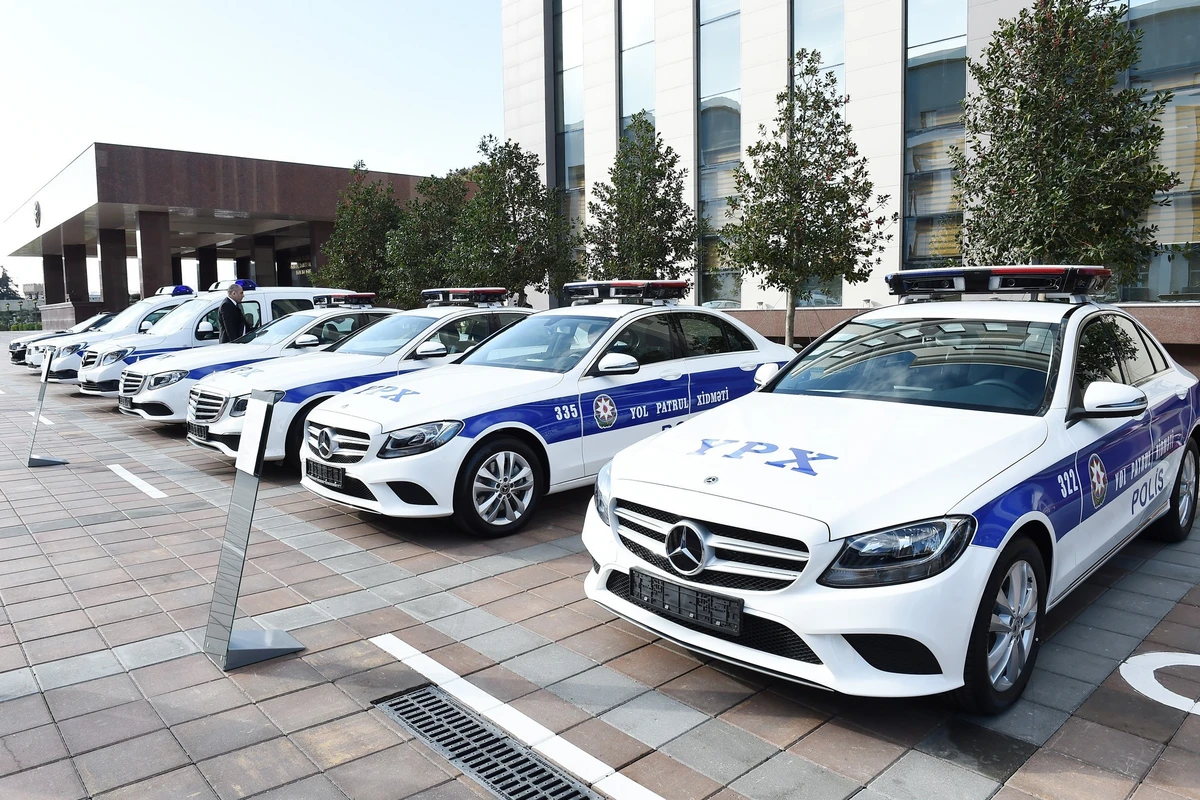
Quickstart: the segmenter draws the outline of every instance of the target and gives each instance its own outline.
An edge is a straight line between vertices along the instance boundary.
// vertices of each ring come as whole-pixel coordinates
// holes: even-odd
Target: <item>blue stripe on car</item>
[[[340,379],[324,381],[305,385],[286,390],[282,402],[300,404],[313,397],[323,394],[344,392],[375,381],[401,374],[394,371],[389,371],[380,373],[345,377]]]

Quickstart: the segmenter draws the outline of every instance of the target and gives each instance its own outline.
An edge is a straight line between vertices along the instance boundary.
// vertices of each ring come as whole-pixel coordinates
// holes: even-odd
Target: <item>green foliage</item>
[[[349,184],[339,197],[333,231],[324,248],[328,263],[315,273],[314,282],[318,285],[348,289],[360,292],[377,292],[385,302],[384,277],[387,266],[387,234],[399,224],[401,212],[390,184],[379,181],[368,182],[365,164],[360,160],[353,167]]]
[[[387,268],[382,295],[388,302],[404,308],[420,307],[420,290],[458,282],[454,246],[460,218],[466,205],[469,186],[460,170],[441,177],[425,178],[416,185],[417,196],[405,205],[394,228],[387,236]]]
[[[5,267],[0,267],[0,300],[22,300],[22,296],[17,290]]]
[[[1125,73],[1138,62],[1142,32],[1130,30],[1124,19],[1128,7],[1111,5],[1107,0],[1039,0],[1014,18],[1000,21],[982,60],[967,65],[979,88],[965,100],[966,149],[952,151],[956,187],[964,202],[963,250],[966,262],[975,264],[1048,263],[1103,265],[1113,269],[1118,280],[1131,283],[1153,255],[1165,248],[1155,243],[1156,227],[1145,224],[1145,214],[1151,205],[1168,205],[1168,198],[1155,196],[1178,185],[1178,178],[1155,160],[1164,133],[1157,122],[1172,94],[1132,88],[1117,89]]]
[[[670,279],[691,274],[698,254],[697,242],[707,229],[684,198],[683,181],[687,171],[679,166],[679,155],[664,143],[643,111],[635,115],[620,142],[615,161],[609,172],[610,183],[595,182],[592,189],[593,200],[588,203],[589,220],[583,231],[584,260],[589,276],[595,279]]]
[[[796,297],[810,297],[813,286],[864,282],[881,262],[880,252],[894,236],[886,230],[899,219],[897,213],[888,216],[880,212],[890,198],[886,195],[874,196],[866,157],[859,155],[843,110],[849,98],[839,93],[834,73],[820,71],[821,54],[801,49],[795,56],[793,88],[777,95],[778,112],[771,130],[759,125],[759,140],[745,150],[747,158],[735,171],[735,195],[728,199],[728,225],[722,229],[721,253],[726,264],[746,276],[757,276],[762,287],[786,291],[790,309]],[[794,335],[794,312],[785,319],[785,344],[792,345]]]

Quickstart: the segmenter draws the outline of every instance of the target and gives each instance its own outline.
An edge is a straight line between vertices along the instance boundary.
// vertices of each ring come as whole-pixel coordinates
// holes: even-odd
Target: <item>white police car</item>
[[[585,580],[586,594],[616,614],[691,649],[774,675],[860,696],[917,696],[956,690],[962,705],[984,713],[1003,709],[1021,695],[1037,655],[1043,615],[1136,535],[1149,528],[1168,541],[1185,538],[1195,518],[1199,398],[1196,378],[1176,364],[1142,326],[1123,311],[1086,300],[1108,282],[1109,271],[1096,268],[998,267],[909,271],[888,276],[893,292],[911,298],[963,293],[1036,292],[1074,302],[923,302],[871,310],[833,329],[766,381],[761,390],[620,453],[599,476],[582,537],[595,565]]]
[[[687,289],[684,281],[567,284],[569,295],[592,300],[658,298],[657,305],[602,303],[539,312],[491,338],[446,369],[376,382],[323,403],[309,416],[303,485],[320,495],[350,506],[397,517],[453,516],[463,528],[482,537],[514,533],[530,520],[542,495],[592,483],[599,468],[621,448],[752,390],[754,373],[763,363],[780,364],[792,357],[793,350],[771,342],[733,318],[709,309],[675,306],[672,301]]]
[[[151,357],[126,368],[121,374],[118,401],[120,412],[157,422],[181,423],[186,421],[190,389],[201,379],[213,373],[279,358],[286,358],[319,350],[386,316],[397,313],[390,309],[377,309],[370,307],[375,294],[321,295],[314,299],[316,308],[293,312],[257,328],[234,342]]]
[[[34,366],[32,359],[43,347],[53,349],[59,340],[99,328],[112,319],[113,313],[101,312],[65,330],[39,331],[13,339],[9,345],[11,363],[17,364],[24,363],[33,370]],[[40,356],[36,361],[39,366],[41,361]]]
[[[118,395],[120,375],[128,365],[150,357],[192,348],[217,345],[219,341],[219,306],[226,299],[228,286],[236,281],[221,281],[211,285],[210,290],[188,298],[140,333],[110,339],[99,346],[89,345],[84,352],[78,375],[81,393],[113,398]],[[298,310],[312,308],[314,296],[349,293],[341,289],[302,287],[259,287],[251,280],[239,279],[235,282],[243,287],[244,295],[240,305],[249,329]]]
[[[237,368],[205,377],[191,389],[187,419],[189,442],[236,458],[248,396],[253,389],[275,391],[278,398],[273,407],[264,460],[298,459],[304,422],[311,410],[328,397],[382,378],[445,364],[497,330],[533,312],[526,309],[503,307],[505,289],[429,289],[421,293],[430,307],[399,312],[316,353]]]
[[[71,384],[78,383],[78,372],[83,364],[83,356],[86,350],[112,339],[146,331],[160,318],[195,295],[195,291],[186,285],[160,287],[154,294],[131,305],[113,317],[102,326],[48,343],[26,359],[30,368],[40,371],[43,359],[52,345],[56,351],[48,378],[52,382]]]

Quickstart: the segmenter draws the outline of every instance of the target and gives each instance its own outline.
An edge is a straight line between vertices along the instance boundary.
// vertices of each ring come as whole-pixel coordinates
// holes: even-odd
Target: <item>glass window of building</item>
[[[733,173],[741,160],[741,95],[740,0],[699,0],[699,132],[698,151],[699,173],[699,212],[716,231],[725,225],[726,198],[733,193]],[[698,294],[701,302],[726,307],[740,306],[741,288],[738,275],[720,263],[713,236],[702,242]]]
[[[905,88],[905,130],[906,134],[903,256],[905,268],[935,266],[960,257],[959,235],[962,224],[962,210],[954,196],[949,157],[949,146],[963,146],[962,103],[966,93],[966,38],[967,0],[907,0],[907,64]]]
[[[844,0],[792,0],[793,23],[792,30],[792,41],[788,51],[793,54],[801,48],[818,51],[822,57],[822,67],[835,73],[840,87],[844,87],[845,42],[844,29]]]
[[[654,118],[655,92],[654,0],[620,0],[618,7],[620,22],[620,40],[621,132],[626,129],[633,115],[641,111],[646,111],[652,123]]]
[[[554,0],[555,129],[555,166],[557,187],[564,192],[564,214],[583,223],[585,210],[584,196],[585,176],[584,171],[583,86],[583,17],[582,0]]]
[[[1125,301],[1200,301],[1200,0],[1131,0],[1129,16],[1130,24],[1143,32],[1141,59],[1130,74],[1131,86],[1149,90],[1170,89],[1175,95],[1160,119],[1165,133],[1158,157],[1169,170],[1178,172],[1181,182],[1170,194],[1170,205],[1151,207],[1147,222],[1158,226],[1157,240],[1166,244],[1192,243],[1171,260],[1165,254],[1155,257],[1136,285],[1118,287],[1118,299]]]

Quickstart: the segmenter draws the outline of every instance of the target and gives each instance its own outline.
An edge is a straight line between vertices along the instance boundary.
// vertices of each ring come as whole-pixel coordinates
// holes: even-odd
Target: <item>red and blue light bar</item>
[[[569,299],[584,301],[619,300],[681,300],[686,294],[689,283],[685,280],[616,280],[614,281],[583,281],[564,284],[563,291]]]
[[[1113,275],[1109,269],[1092,266],[996,266],[907,270],[886,275],[891,294],[900,296],[917,295],[983,294],[1009,293],[1018,294],[1040,293],[1083,296],[1104,293]]]
[[[421,293],[421,299],[427,306],[438,305],[465,305],[498,304],[504,302],[508,295],[508,290],[500,287],[444,288],[425,289]]]
[[[327,295],[314,296],[313,300],[314,306],[323,307],[343,306],[347,305],[362,306],[370,306],[376,298],[376,293],[351,293],[347,294]]]
[[[163,286],[156,290],[155,295],[165,295],[176,296],[191,295],[195,293],[191,287],[184,285],[175,285],[171,286]]]

